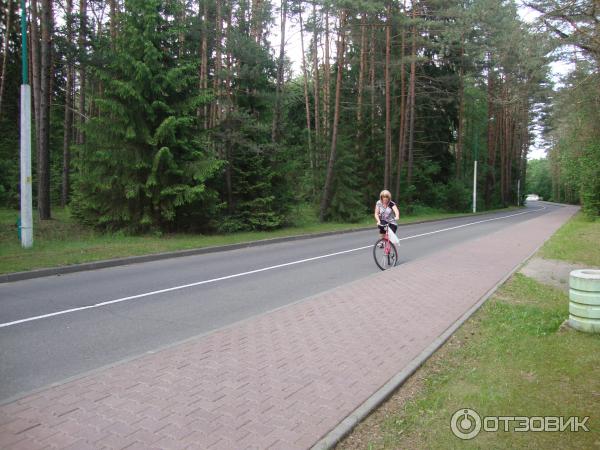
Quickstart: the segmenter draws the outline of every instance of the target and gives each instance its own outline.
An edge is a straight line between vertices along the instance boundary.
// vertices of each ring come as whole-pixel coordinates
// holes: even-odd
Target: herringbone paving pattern
[[[565,207],[551,213],[511,226],[499,232],[471,241],[327,292],[306,300],[169,348],[41,391],[0,407],[0,448],[5,449],[153,449],[308,449],[411,361],[567,220],[577,209]]]

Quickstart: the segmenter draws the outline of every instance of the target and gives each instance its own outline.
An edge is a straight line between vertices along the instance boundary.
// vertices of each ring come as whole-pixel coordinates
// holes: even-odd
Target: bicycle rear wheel
[[[392,268],[397,264],[398,256],[397,250],[395,245],[385,239],[381,238],[375,244],[373,248],[373,256],[377,266],[382,270],[386,270]]]

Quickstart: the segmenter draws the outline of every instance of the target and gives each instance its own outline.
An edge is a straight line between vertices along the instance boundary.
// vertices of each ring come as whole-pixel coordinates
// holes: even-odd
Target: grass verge
[[[541,250],[541,256],[545,258],[562,260],[594,266],[600,266],[600,219],[592,221],[586,218],[584,214],[580,212],[571,220],[566,224],[545,244]]]
[[[244,232],[227,235],[175,234],[132,236],[121,234],[104,234],[82,226],[70,218],[68,210],[55,208],[53,212],[53,220],[41,221],[34,219],[34,245],[32,249],[22,249],[18,239],[16,223],[19,214],[17,210],[0,209],[0,274],[67,265],[124,257],[246,242],[279,237],[362,228],[373,225],[373,216],[367,216],[358,223],[320,223],[314,210],[303,205],[292,212],[296,225],[271,232]],[[418,208],[413,215],[402,217],[399,223],[406,223],[455,217],[463,215],[442,212],[428,208]]]
[[[600,448],[600,335],[589,335],[559,326],[568,317],[568,294],[517,273],[506,283],[383,405],[375,411],[338,445],[336,449],[412,449],[483,448],[487,449],[526,448],[536,449],[557,448]],[[515,432],[513,423],[510,432],[481,432],[473,440],[463,441],[454,436],[450,427],[450,420],[455,411],[469,407],[483,416],[590,416],[586,424],[590,432]],[[600,231],[600,222],[588,222],[578,216],[565,225],[548,243],[541,252],[545,255],[565,255],[564,259],[591,264],[600,257],[597,235]],[[568,242],[575,242],[571,249]]]

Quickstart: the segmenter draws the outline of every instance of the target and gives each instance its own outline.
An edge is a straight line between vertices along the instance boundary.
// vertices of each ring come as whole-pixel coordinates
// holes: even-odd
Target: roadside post
[[[583,332],[594,333],[600,333],[600,270],[585,269],[575,270],[570,273],[569,282],[570,287],[569,292],[569,318],[568,322],[569,326]]]
[[[25,0],[21,0],[21,26],[22,48],[22,74],[20,124],[20,203],[21,211],[20,234],[21,244],[23,248],[31,248],[33,244],[32,190],[31,157],[31,88],[28,82],[27,26],[26,4]]]

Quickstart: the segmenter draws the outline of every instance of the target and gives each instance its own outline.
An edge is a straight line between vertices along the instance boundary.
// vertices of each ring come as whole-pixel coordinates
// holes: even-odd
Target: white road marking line
[[[401,240],[405,240],[423,236],[434,234],[445,231],[447,231],[464,227],[476,224],[498,220],[530,213],[533,212],[540,211],[547,208],[545,206],[535,210],[523,212],[506,216],[502,216],[502,217],[483,220],[461,225],[434,231],[411,236],[398,239]]]
[[[51,313],[27,318],[0,324],[0,328],[3,328],[29,322],[89,309],[99,308],[105,306],[150,296],[201,285],[230,279],[284,267],[303,263],[362,250],[373,247],[371,245],[361,247],[295,261],[276,265],[254,270],[197,282],[140,294],[98,303],[91,305],[63,310]],[[439,233],[486,222],[504,219],[542,210],[547,208],[545,207],[538,209],[500,217],[473,222],[456,226],[410,236],[398,239],[401,241]]]

